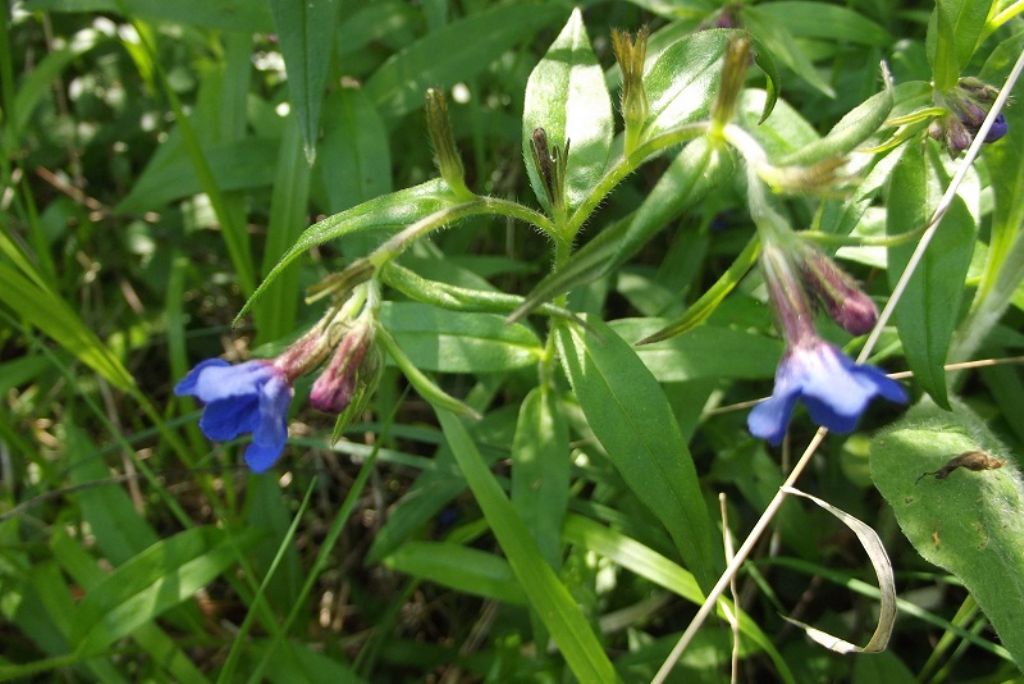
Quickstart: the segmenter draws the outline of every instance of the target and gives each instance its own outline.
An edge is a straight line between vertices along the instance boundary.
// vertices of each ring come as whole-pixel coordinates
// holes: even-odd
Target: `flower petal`
[[[786,431],[797,397],[797,393],[793,392],[785,395],[774,394],[768,399],[754,407],[748,415],[747,421],[749,431],[756,437],[766,440],[774,446],[780,444]]]
[[[801,353],[799,357],[804,363],[803,371],[802,394],[815,422],[840,431],[853,418],[853,426],[875,392],[872,384],[859,382],[856,374],[857,366],[839,350],[831,345],[823,343],[813,349]]]
[[[215,367],[224,367],[232,365],[228,362],[219,358],[211,358],[201,362],[192,369],[174,388],[174,393],[179,396],[196,395],[196,386],[200,375],[207,369]]]
[[[272,466],[281,455],[283,448],[283,444],[278,446],[253,442],[245,449],[244,458],[253,473],[258,474],[265,472]]]
[[[195,383],[195,396],[208,403],[224,399],[246,395],[257,395],[264,384],[277,373],[273,366],[264,361],[257,360],[229,367],[205,367]]]
[[[263,472],[275,462],[282,452],[287,439],[287,413],[293,394],[292,388],[283,377],[275,374],[262,386],[259,396],[259,417],[253,433],[253,442],[246,451],[245,459],[255,473]]]
[[[233,439],[242,433],[251,432],[255,429],[259,416],[259,404],[257,396],[245,396],[219,400],[207,405],[199,423],[201,429],[208,439],[219,441],[225,441]]]
[[[866,365],[861,365],[856,368],[856,372],[866,380],[872,383],[876,391],[876,393],[890,401],[902,404],[908,402],[908,396],[904,387],[898,382],[889,377],[882,371],[874,366]]]

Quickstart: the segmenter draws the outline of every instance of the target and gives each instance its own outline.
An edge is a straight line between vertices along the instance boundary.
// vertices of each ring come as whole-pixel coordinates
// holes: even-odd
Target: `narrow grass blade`
[[[458,417],[440,409],[437,413],[446,438],[471,489],[531,605],[537,612],[578,680],[585,682],[617,682],[618,677],[600,642],[568,591],[541,555],[529,532],[484,461],[472,439]]]

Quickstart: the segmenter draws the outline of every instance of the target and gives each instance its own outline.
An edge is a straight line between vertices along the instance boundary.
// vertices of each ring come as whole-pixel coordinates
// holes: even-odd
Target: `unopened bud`
[[[649,33],[647,28],[643,27],[637,32],[635,39],[627,32],[615,30],[611,34],[613,50],[622,73],[621,108],[625,126],[627,155],[636,145],[641,131],[648,115],[649,106],[643,82],[643,73]]]
[[[428,131],[435,153],[435,160],[442,177],[452,190],[458,194],[471,194],[465,183],[463,166],[461,158],[456,147],[449,119],[445,94],[440,90],[431,88],[426,91],[426,114]]]
[[[769,299],[775,312],[783,336],[788,346],[795,346],[804,340],[816,337],[811,304],[796,272],[793,262],[792,250],[770,241],[764,244],[760,260],[762,272],[769,294]]]
[[[936,103],[949,111],[941,120],[944,141],[951,156],[956,157],[970,145],[990,112],[991,106],[998,95],[998,89],[974,77],[967,77],[959,80],[958,84],[950,90],[935,96]],[[984,142],[991,143],[1001,139],[1008,131],[1008,125],[1004,116],[1000,113],[993,119],[993,123],[985,137]]]
[[[560,211],[564,205],[565,178],[569,151],[569,140],[566,140],[564,148],[550,148],[546,132],[543,128],[537,127],[531,135],[531,153],[536,171],[540,177],[546,195],[552,209]]]
[[[751,62],[750,45],[749,39],[743,36],[739,36],[731,38],[727,47],[721,75],[718,94],[712,110],[712,121],[719,130],[731,121],[735,112],[736,104],[745,82],[746,74]]]
[[[326,368],[315,381],[310,394],[309,401],[314,408],[327,413],[340,413],[348,407],[368,372],[373,369],[367,368],[368,353],[373,343],[373,322],[358,323],[345,334]]]
[[[874,302],[860,288],[854,279],[839,268],[831,258],[811,246],[806,246],[801,256],[800,265],[800,275],[808,290],[813,293],[832,319],[842,328],[853,335],[864,335],[873,328],[877,320],[878,312]]]
[[[325,319],[319,322],[304,335],[292,344],[279,355],[271,360],[271,364],[285,375],[290,384],[297,378],[313,370],[325,360],[332,347],[330,322]]]
[[[835,186],[846,182],[849,177],[840,173],[847,162],[846,157],[832,157],[807,167],[801,166],[778,166],[766,165],[758,169],[758,175],[777,192],[801,194],[808,193],[818,193],[829,190]]]
[[[973,136],[960,119],[952,116],[946,118],[945,127],[945,137],[946,145],[950,155],[955,157],[968,148],[973,140]]]
[[[1008,131],[1008,124],[1003,113],[1000,112],[993,121],[988,133],[985,138],[985,143],[991,143],[996,141],[1005,136]]]
[[[993,103],[999,93],[998,89],[975,77],[964,77],[959,80],[958,85],[960,89],[966,92],[976,100],[988,104]]]

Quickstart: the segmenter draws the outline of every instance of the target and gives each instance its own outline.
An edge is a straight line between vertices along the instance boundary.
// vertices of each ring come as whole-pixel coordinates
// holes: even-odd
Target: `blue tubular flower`
[[[177,396],[194,396],[206,404],[199,426],[210,440],[224,441],[233,439],[244,433],[252,433],[254,439],[245,452],[245,459],[254,473],[261,473],[268,469],[282,453],[287,437],[287,412],[294,393],[286,372],[270,361],[256,360],[234,366],[221,359],[209,359],[198,364],[174,389]]]
[[[905,403],[908,398],[903,387],[873,366],[857,364],[835,347],[817,337],[805,339],[787,351],[776,372],[774,389],[771,397],[754,408],[748,416],[748,428],[754,436],[768,440],[773,446],[781,443],[797,399],[802,400],[807,407],[814,422],[838,433],[849,433],[855,428],[859,418],[873,397],[880,396],[894,402]]]

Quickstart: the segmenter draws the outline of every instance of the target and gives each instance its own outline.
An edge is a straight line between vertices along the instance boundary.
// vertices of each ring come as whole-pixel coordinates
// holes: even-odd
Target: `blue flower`
[[[777,445],[782,441],[797,399],[802,400],[815,423],[838,433],[849,433],[855,428],[859,418],[871,399],[877,395],[894,402],[905,403],[908,397],[902,386],[873,366],[857,364],[833,345],[815,337],[803,340],[787,351],[776,372],[774,389],[771,397],[754,408],[748,416],[748,428],[753,435]]]
[[[198,364],[175,388],[175,395],[196,397],[206,404],[199,426],[210,440],[224,441],[233,439],[244,433],[252,433],[253,439],[245,453],[245,459],[253,472],[260,473],[270,468],[282,453],[287,437],[287,412],[294,393],[285,371],[268,361],[256,360],[234,366],[221,359],[209,359]]]

